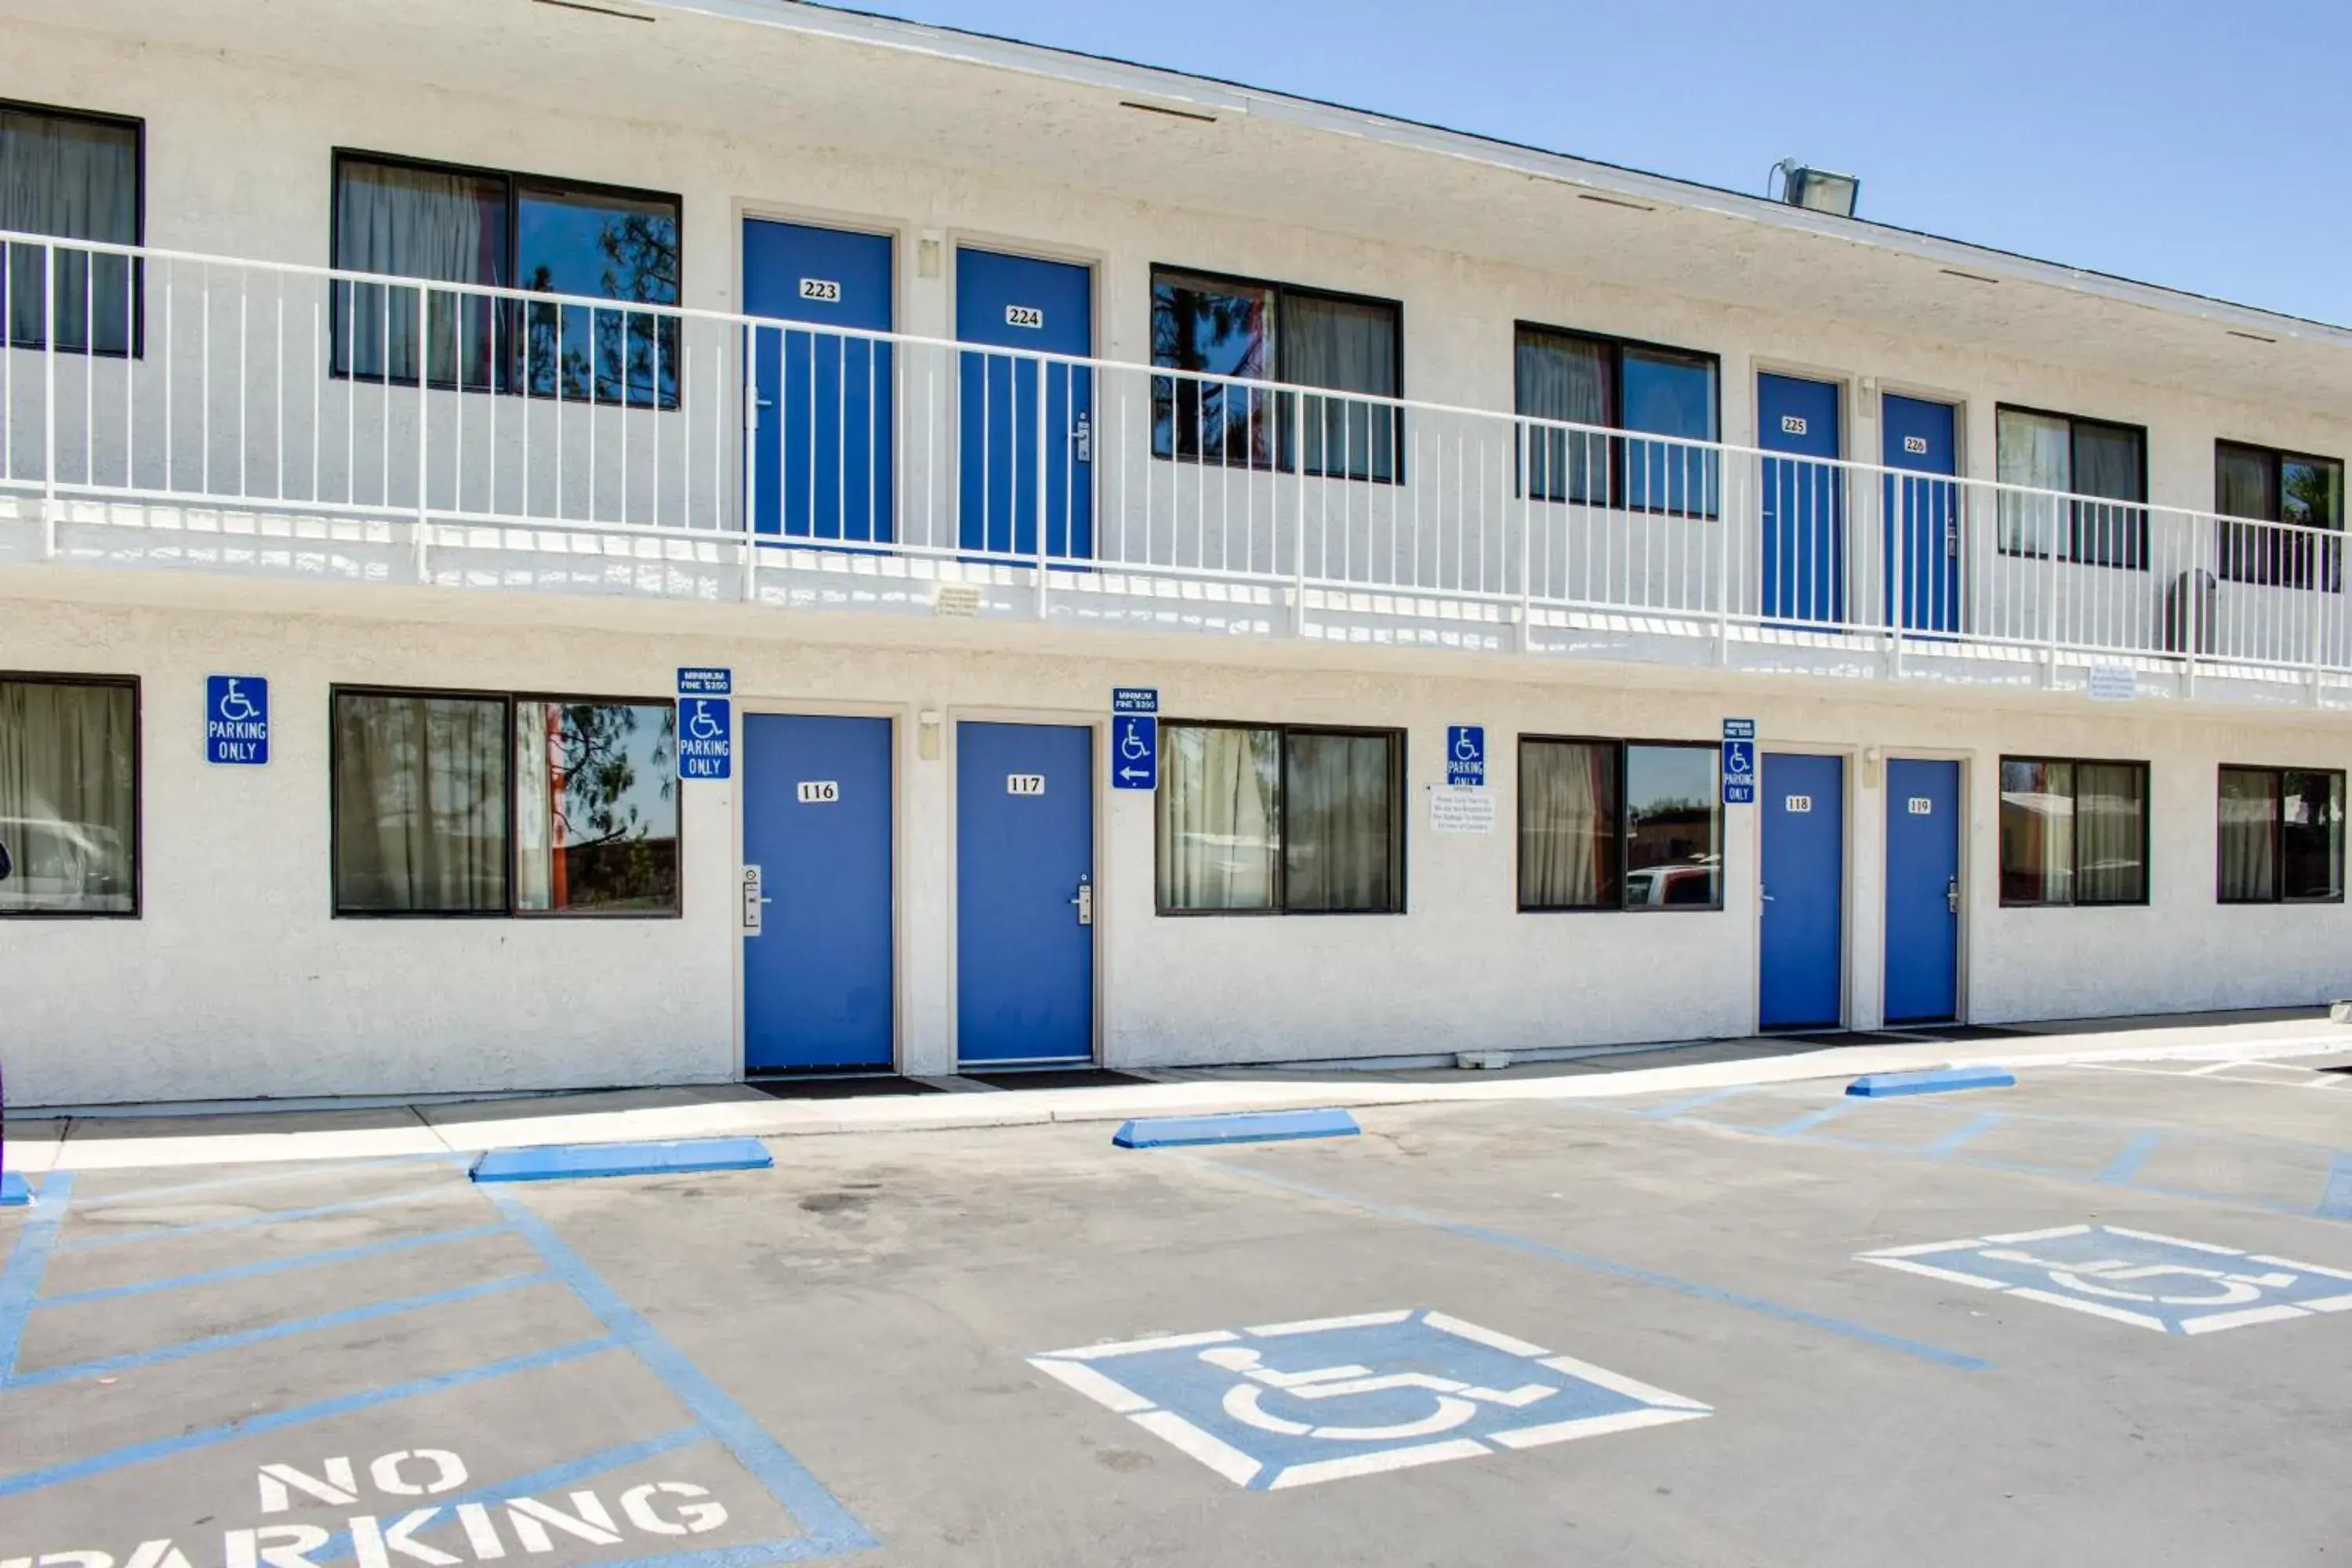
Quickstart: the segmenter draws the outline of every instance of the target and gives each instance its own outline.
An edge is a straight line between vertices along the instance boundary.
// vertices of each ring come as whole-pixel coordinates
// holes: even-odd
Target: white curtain
[[[339,268],[451,282],[506,284],[505,195],[502,183],[480,176],[347,160],[339,165],[335,266]],[[415,290],[373,285],[337,286],[334,301],[341,370],[360,378],[414,381],[417,374],[418,296]],[[428,300],[426,326],[432,338],[429,374],[437,383],[454,383],[462,352],[468,386],[487,385],[491,350],[492,303],[486,299],[438,293]],[[510,315],[499,336],[511,331]]]
[[[1387,736],[1294,731],[1287,733],[1283,807],[1285,832],[1285,907],[1293,911],[1383,911],[1400,908],[1391,739]]]
[[[502,913],[508,907],[507,709],[499,700],[340,692],[335,699],[334,764],[336,906],[340,913]]]
[[[1159,906],[1175,910],[1269,910],[1276,906],[1281,841],[1279,810],[1280,735],[1277,731],[1165,725],[1160,731]]]
[[[1392,306],[1307,295],[1285,295],[1278,349],[1283,381],[1389,398],[1399,395],[1397,315]],[[1391,406],[1339,398],[1311,398],[1304,410],[1305,470],[1313,473],[1385,480],[1394,479],[1398,415]]]
[[[2082,903],[2138,902],[2145,897],[2144,832],[2144,773],[2137,763],[2076,763],[2074,826],[2077,837],[2077,875],[2075,901]]]
[[[137,186],[138,132],[134,127],[28,110],[0,109],[0,229],[128,245],[138,240]],[[62,248],[7,247],[8,340],[20,346],[40,346],[48,323],[46,286],[53,269],[58,287],[55,320],[59,348],[121,353],[129,349],[133,268],[124,258]]]
[[[129,686],[0,680],[0,910],[128,914],[135,911],[135,698]]]
[[[2221,771],[2219,795],[2218,892],[2223,901],[2269,901],[2277,896],[2277,868],[2274,852],[2275,830],[2279,816],[2278,774],[2263,771],[2225,768]]]
[[[1615,865],[1617,831],[1615,748],[1608,743],[1529,741],[1521,742],[1519,902],[1528,909],[1576,909],[1616,906],[1620,901]]]
[[[1612,352],[1606,344],[1561,333],[1522,329],[1517,336],[1516,411],[1528,417],[1602,427],[1613,425]],[[1537,500],[1606,502],[1609,437],[1579,432],[1537,429],[1529,431],[1528,492]]]
[[[2042,490],[2067,491],[2073,489],[2071,423],[2062,418],[2002,408],[1997,415],[1997,468],[2000,482]],[[1998,505],[1999,547],[2003,552],[2053,556],[2061,553],[2065,533],[2061,525],[2064,503],[2054,497],[2002,491]]]

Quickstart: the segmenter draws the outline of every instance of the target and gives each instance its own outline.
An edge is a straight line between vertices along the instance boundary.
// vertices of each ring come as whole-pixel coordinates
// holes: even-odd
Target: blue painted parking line
[[[1845,1091],[1848,1095],[1865,1098],[1888,1098],[2014,1086],[2017,1079],[2008,1069],[1996,1067],[1976,1067],[1864,1075],[1851,1081]]]
[[[1775,1135],[1788,1135],[1805,1131],[1841,1117],[1853,1108],[1850,1102],[1837,1101],[1803,1113],[1769,1131]]]
[[[0,1385],[5,1385],[13,1376],[24,1330],[35,1305],[68,1203],[73,1179],[69,1173],[51,1173],[42,1184],[42,1201],[25,1222],[4,1272],[0,1272]]]
[[[1935,1156],[1949,1156],[2000,1124],[2004,1119],[2000,1112],[1981,1112],[1966,1123],[1923,1145],[1919,1152]]]
[[[1667,1120],[1748,1092],[1749,1086],[1737,1086],[1714,1089],[1663,1105],[1638,1109],[1631,1113],[1653,1120]]]
[[[2099,1173],[2097,1180],[2104,1184],[2122,1184],[2134,1183],[2148,1157],[2161,1142],[2164,1134],[2153,1130],[2144,1130],[2135,1135]]]
[[[1848,1338],[1951,1368],[1970,1371],[1986,1370],[1991,1363],[1969,1354],[1896,1335],[1819,1312],[1575,1251],[1524,1237],[1384,1203],[1287,1178],[1231,1161],[1215,1161],[1179,1152],[1171,1156],[1191,1160],[1205,1167],[1404,1223],[1430,1227],[1463,1237],[1541,1258],[1591,1272],[1645,1285]]]
[[[2352,1152],[2336,1155],[2316,1212],[2326,1218],[2352,1220]]]
[[[504,1234],[503,1225],[484,1225],[308,1253],[296,1256],[47,1297],[35,1304],[45,1309],[162,1292],[346,1262],[383,1255],[451,1244]]]
[[[110,1247],[159,1239],[289,1223],[398,1205],[446,1195],[450,1189],[445,1186],[415,1189],[367,1198],[170,1226],[152,1227],[135,1232],[107,1235],[61,1243],[59,1252],[76,1252]]]
[[[520,1182],[761,1169],[772,1167],[772,1155],[757,1138],[735,1137],[648,1142],[534,1146],[488,1151],[475,1160],[469,1173],[475,1183]]]
[[[1339,1108],[1303,1110],[1137,1119],[1123,1123],[1114,1135],[1113,1145],[1132,1150],[1288,1141],[1358,1135],[1360,1130],[1352,1115]]]

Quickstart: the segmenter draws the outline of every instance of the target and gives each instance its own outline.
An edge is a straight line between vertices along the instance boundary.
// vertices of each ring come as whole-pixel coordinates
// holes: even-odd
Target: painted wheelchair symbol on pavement
[[[2074,1310],[2162,1332],[2189,1335],[2352,1310],[2352,1272],[2122,1227],[2086,1224],[1879,1250],[1857,1254],[1858,1260]]]
[[[1712,1414],[1709,1406],[1435,1311],[1389,1311],[1244,1329],[1166,1336],[1054,1352],[1031,1358],[1033,1366],[1139,1425],[1238,1484],[1255,1489],[1286,1488],[1686,1420]]]

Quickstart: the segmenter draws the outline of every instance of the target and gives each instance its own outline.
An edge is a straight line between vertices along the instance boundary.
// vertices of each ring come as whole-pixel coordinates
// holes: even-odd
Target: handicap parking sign
[[[1113,788],[1149,791],[1156,789],[1158,752],[1156,728],[1158,720],[1150,714],[1125,712],[1115,714],[1112,721],[1111,778]]]
[[[260,676],[206,676],[206,713],[205,727],[207,759],[211,763],[226,765],[266,765],[269,756],[269,698],[268,679]]]
[[[1711,1407],[1435,1310],[1394,1310],[1233,1330],[1170,1335],[1053,1352],[1030,1358],[1032,1366],[1129,1419],[1238,1484],[1256,1489],[1287,1488],[1699,1418]]]
[[[1722,802],[1727,805],[1751,805],[1756,799],[1756,767],[1755,742],[1751,740],[1726,740],[1721,744]]]
[[[2192,1335],[2352,1310],[2352,1272],[2118,1226],[2080,1223],[2052,1228],[1879,1249],[1856,1255],[1858,1260],[2078,1311],[2160,1332]]]
[[[731,708],[728,700],[683,696],[679,700],[677,758],[678,776],[683,779],[727,780],[731,774]]]
[[[1451,786],[1483,786],[1486,783],[1486,749],[1484,726],[1449,726],[1447,732],[1447,784]]]

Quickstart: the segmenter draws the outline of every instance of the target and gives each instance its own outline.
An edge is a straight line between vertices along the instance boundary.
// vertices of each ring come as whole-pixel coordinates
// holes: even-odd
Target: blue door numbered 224
[[[1838,756],[1769,752],[1763,757],[1761,799],[1759,1026],[1769,1029],[1836,1027],[1843,1018],[1843,763]]]
[[[892,830],[893,816],[892,724],[887,719],[746,713],[742,720],[745,1070],[887,1068],[893,1061],[894,1006]]]
[[[1881,396],[1885,466],[1918,478],[1888,476],[1884,482],[1887,597],[1891,607],[1898,600],[1903,628],[1940,633],[1958,632],[1960,621],[1959,495],[1957,484],[1956,412],[1952,405],[1887,394]]]
[[[1960,768],[1957,761],[1890,758],[1886,763],[1886,888],[1884,1016],[1888,1024],[1948,1022],[1958,1016]]]
[[[1034,559],[1040,546],[1055,560],[1086,560],[1093,555],[1093,372],[1085,366],[984,349],[1086,357],[1092,355],[1092,272],[1085,267],[961,247],[957,253],[957,339],[973,347],[959,354],[959,545],[965,551]]]
[[[957,972],[958,1056],[965,1066],[1083,1061],[1093,1056],[1093,731],[1086,727],[964,721],[957,726]]]
[[[1836,384],[1764,373],[1758,378],[1759,442],[1767,451],[1789,456],[1766,458],[1761,464],[1760,614],[1769,621],[1836,623],[1845,615],[1844,471],[1833,464],[1841,457],[1840,390]]]
[[[893,537],[894,349],[887,342],[827,328],[886,332],[892,328],[892,241],[889,237],[751,218],[744,223],[744,310],[780,323],[749,328],[757,403],[748,473],[756,531],[760,533],[856,543],[887,542]]]

